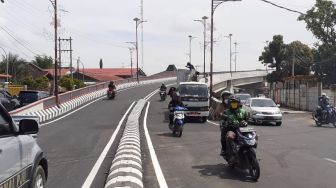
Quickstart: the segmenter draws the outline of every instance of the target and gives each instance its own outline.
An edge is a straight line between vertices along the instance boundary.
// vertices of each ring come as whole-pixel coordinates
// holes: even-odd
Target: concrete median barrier
[[[109,173],[106,183],[105,188],[124,187],[141,188],[143,187],[142,172],[141,147],[140,141],[139,122],[139,118],[144,107],[146,102],[143,98],[137,102],[137,103],[133,109],[128,117],[124,131],[121,139],[111,167]]]

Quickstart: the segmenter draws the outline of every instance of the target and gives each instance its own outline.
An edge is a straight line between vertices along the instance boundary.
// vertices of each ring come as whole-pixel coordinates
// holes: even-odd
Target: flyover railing
[[[89,86],[71,91],[65,93],[59,94],[59,105],[60,105],[67,102],[87,94],[106,89],[108,86],[109,82],[103,82],[95,85]],[[10,112],[11,115],[24,114],[31,112],[47,109],[52,107],[57,106],[56,100],[56,96],[50,96],[50,97],[43,99],[20,108]],[[140,83],[146,83],[146,81],[168,78],[166,79],[176,77],[176,73],[174,72],[164,72],[164,73],[146,77],[140,77],[139,79]],[[115,82],[117,89],[121,89],[126,88],[133,87],[138,85],[137,80],[136,78],[130,78],[132,79],[128,79],[116,80]]]

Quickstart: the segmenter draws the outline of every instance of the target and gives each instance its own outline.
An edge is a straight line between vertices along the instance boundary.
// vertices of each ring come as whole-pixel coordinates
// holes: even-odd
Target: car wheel
[[[203,124],[204,123],[207,122],[208,117],[207,116],[203,116],[201,120]]]
[[[282,124],[282,122],[276,122],[276,126],[281,126]]]
[[[43,188],[45,187],[46,179],[45,172],[41,165],[39,165],[36,169],[34,173],[33,179],[32,182],[32,188]]]

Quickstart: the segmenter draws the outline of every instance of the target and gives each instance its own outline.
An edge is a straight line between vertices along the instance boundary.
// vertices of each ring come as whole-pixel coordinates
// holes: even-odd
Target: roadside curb
[[[308,114],[312,112],[304,111],[299,111],[285,110],[284,111],[282,110],[280,111],[284,114]]]
[[[122,187],[143,188],[143,183],[142,176],[143,178],[142,169],[141,150],[139,126],[139,118],[147,100],[141,99],[137,103],[129,115],[126,124],[124,131],[122,136],[116,153],[106,181],[105,188]]]

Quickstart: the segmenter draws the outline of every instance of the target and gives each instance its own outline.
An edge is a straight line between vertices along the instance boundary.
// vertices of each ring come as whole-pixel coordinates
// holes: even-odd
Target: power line
[[[32,50],[23,44],[10,33],[10,32],[0,25],[0,29],[2,29],[4,31],[12,38],[19,44],[30,52],[35,55],[40,55],[36,53]]]
[[[305,13],[302,13],[302,12],[291,9],[277,4],[269,1],[267,0],[259,0],[262,1],[266,3],[271,4],[271,5],[285,10],[296,13],[303,14]]]

